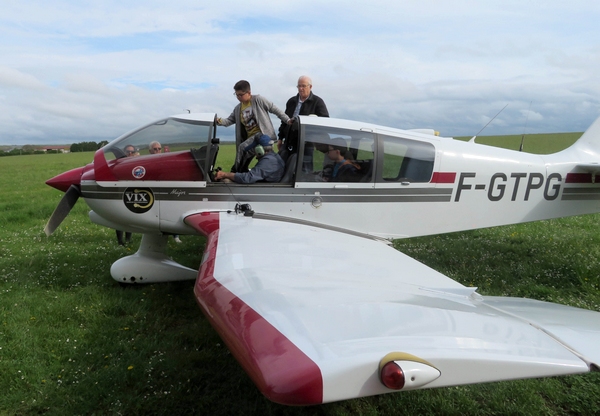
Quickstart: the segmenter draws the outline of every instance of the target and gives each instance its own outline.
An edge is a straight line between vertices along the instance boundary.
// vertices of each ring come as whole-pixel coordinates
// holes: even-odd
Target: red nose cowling
[[[46,181],[46,184],[55,188],[61,191],[66,192],[71,185],[75,185],[79,186],[81,181],[81,176],[84,170],[84,167],[79,167],[60,174]]]

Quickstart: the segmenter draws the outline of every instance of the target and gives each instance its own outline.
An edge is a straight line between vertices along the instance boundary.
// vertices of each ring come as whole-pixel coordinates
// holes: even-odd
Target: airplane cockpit
[[[367,128],[356,127],[354,122],[345,124],[343,120],[321,119],[314,117],[300,117],[295,127],[298,133],[298,139],[294,146],[279,151],[286,165],[280,184],[332,182],[343,182],[367,185],[400,183],[404,184],[429,182],[432,178],[435,155],[435,147],[430,141],[413,139],[390,132],[382,132]],[[218,164],[228,168],[227,160],[217,161],[220,141],[217,137],[217,129],[225,129],[215,125],[213,113],[201,114],[194,113],[175,116],[152,123],[121,136],[103,148],[104,156],[117,180],[205,181],[215,185],[213,171]],[[343,159],[352,164],[352,174],[340,176],[333,179],[329,173],[334,164],[328,153],[333,142],[344,144]],[[154,145],[155,153],[151,151],[150,144]]]
[[[123,180],[132,179],[175,181],[199,181],[210,180],[219,148],[219,139],[215,137],[214,114],[189,114],[168,118],[152,123],[123,135],[113,141],[103,148],[104,155],[117,179]]]

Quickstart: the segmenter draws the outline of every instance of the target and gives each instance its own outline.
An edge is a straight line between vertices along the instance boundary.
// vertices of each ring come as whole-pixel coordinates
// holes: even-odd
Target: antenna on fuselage
[[[526,121],[524,129],[521,140],[519,151],[522,152],[523,150],[524,137],[528,122],[528,118],[530,113],[532,102],[531,100],[530,103],[530,104],[526,119]]]
[[[470,142],[475,142],[476,137],[495,119],[508,105],[507,103],[494,117],[490,120],[489,121],[481,130],[477,132],[477,134],[472,137],[469,141]]]

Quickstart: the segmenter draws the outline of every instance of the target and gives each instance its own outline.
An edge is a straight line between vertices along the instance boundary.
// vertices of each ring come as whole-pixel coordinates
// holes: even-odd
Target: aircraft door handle
[[[348,187],[348,185],[336,185],[335,184],[334,189],[347,189]]]

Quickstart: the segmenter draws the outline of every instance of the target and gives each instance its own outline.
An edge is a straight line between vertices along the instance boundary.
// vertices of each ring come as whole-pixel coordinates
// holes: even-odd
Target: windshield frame
[[[161,153],[199,148],[210,145],[215,134],[214,117],[208,121],[203,117],[186,117],[172,116],[145,125],[129,132],[112,141],[102,148],[107,161],[126,157],[125,147],[133,146],[138,155],[149,154],[149,147],[152,142],[157,141],[161,144]]]

